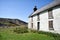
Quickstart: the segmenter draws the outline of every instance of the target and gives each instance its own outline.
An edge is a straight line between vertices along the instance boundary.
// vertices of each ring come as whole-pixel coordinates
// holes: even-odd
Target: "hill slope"
[[[6,18],[0,18],[0,27],[5,26],[10,26],[8,27],[13,26],[19,26],[23,25],[27,26],[28,23],[27,23],[23,21],[18,19],[14,19]]]

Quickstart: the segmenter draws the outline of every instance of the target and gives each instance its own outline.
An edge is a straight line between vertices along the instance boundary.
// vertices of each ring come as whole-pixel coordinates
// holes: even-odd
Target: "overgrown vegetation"
[[[19,33],[27,33],[28,32],[28,28],[24,26],[20,26],[22,27],[19,27],[15,29],[14,28],[14,32]]]
[[[47,35],[35,33],[30,32],[21,34],[16,34],[18,33],[12,32],[14,31],[12,30],[16,28],[3,28],[5,29],[2,28],[1,30],[3,31],[0,31],[2,38],[0,38],[0,40],[54,40],[54,38]]]
[[[60,34],[57,34],[49,32],[40,31],[34,30],[29,30],[28,32],[28,28],[23,26],[21,27],[13,28],[15,27],[11,28],[0,28],[0,39],[3,40],[60,40]]]
[[[0,33],[0,39],[2,40],[2,35]]]
[[[44,34],[50,36],[50,37],[54,37],[55,40],[60,40],[60,34],[56,33],[47,32],[43,31],[31,30],[31,32],[40,34]]]

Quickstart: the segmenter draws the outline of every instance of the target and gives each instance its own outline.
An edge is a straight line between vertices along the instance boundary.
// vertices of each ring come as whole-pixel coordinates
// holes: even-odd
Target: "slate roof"
[[[28,17],[30,17],[37,14],[49,9],[59,5],[60,7],[60,0],[54,0],[54,1],[44,6],[38,10],[33,13]]]

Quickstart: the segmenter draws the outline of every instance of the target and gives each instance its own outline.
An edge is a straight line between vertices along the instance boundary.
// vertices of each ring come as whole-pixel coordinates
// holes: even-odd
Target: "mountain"
[[[10,27],[11,26],[19,26],[23,25],[27,26],[28,23],[18,19],[14,19],[6,18],[0,18],[0,27],[4,26],[2,27],[6,26]]]

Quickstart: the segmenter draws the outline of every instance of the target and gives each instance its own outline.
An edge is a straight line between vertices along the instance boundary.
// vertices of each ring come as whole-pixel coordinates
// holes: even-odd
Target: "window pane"
[[[33,16],[31,19],[31,22],[33,22]]]
[[[53,19],[52,9],[48,10],[48,17],[49,19]]]
[[[33,23],[31,23],[31,27],[33,28]]]
[[[53,25],[53,21],[49,21],[49,30],[54,30]]]
[[[37,19],[39,22],[40,18],[39,13],[37,16]]]

